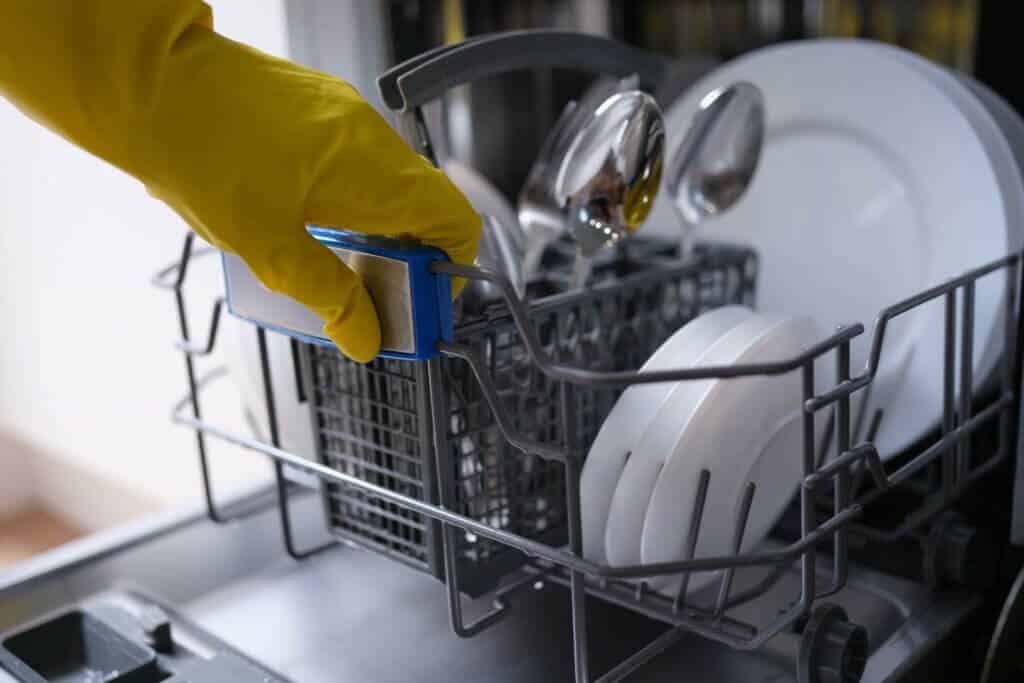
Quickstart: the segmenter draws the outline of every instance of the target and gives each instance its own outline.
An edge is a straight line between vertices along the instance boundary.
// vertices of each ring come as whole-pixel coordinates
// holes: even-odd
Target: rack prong
[[[684,546],[684,559],[689,560],[693,558],[698,540],[710,478],[710,471],[704,467],[700,474],[689,526]],[[680,577],[681,582],[673,602],[673,610],[678,613],[684,606],[691,572],[683,572]]]
[[[742,547],[742,543],[757,485],[753,482],[748,482],[744,490],[734,530],[731,549],[732,554],[740,554]],[[717,621],[724,612],[736,568],[727,568],[723,573],[713,614],[713,618]]]
[[[943,349],[944,360],[942,434],[946,437],[955,427],[955,367],[956,329],[956,293],[954,288],[945,294],[944,344]],[[956,475],[954,458],[956,449],[954,444],[944,451],[941,458],[941,472],[940,483],[943,495],[947,500],[952,497]]]
[[[833,538],[833,568],[834,590],[845,584],[848,564],[847,553],[847,531],[839,528]],[[837,453],[849,452],[851,445],[850,398],[849,394],[838,401],[836,407]],[[834,480],[833,511],[835,515],[841,514],[848,503],[850,483],[850,468],[844,466],[839,469]],[[840,382],[850,379],[850,341],[843,341],[838,348],[836,356],[837,376]]]
[[[207,340],[205,344],[200,345],[185,339],[180,339],[175,343],[175,347],[179,350],[191,356],[208,356],[213,352],[216,343],[224,300],[221,296],[214,303],[211,314],[211,319],[208,328]]]
[[[973,383],[973,366],[975,295],[975,283],[972,281],[965,284],[962,291],[963,313],[961,320],[960,371],[960,381],[958,415],[959,422],[963,424],[969,421],[972,413]],[[956,450],[956,482],[958,486],[969,472],[971,457],[971,435],[968,431],[962,438]]]

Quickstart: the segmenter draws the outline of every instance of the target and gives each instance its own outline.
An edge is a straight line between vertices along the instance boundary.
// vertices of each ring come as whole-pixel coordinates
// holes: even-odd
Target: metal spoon
[[[670,160],[665,178],[665,185],[673,207],[680,219],[684,232],[680,245],[680,258],[686,258],[692,249],[693,233],[697,225],[709,217],[726,211],[734,205],[750,185],[758,165],[763,145],[765,122],[764,100],[760,89],[748,82],[738,82],[724,88],[716,89],[704,97],[683,140]]]
[[[493,216],[483,215],[484,224],[481,239],[481,244],[478,260],[480,264],[506,276],[511,283],[515,292],[521,299],[524,295],[526,283],[523,274],[523,245],[521,232],[517,226],[508,226]]]
[[[572,285],[579,288],[585,284],[593,257],[599,250],[615,244],[639,229],[649,212],[659,189],[664,149],[664,125],[659,107],[650,95],[636,90],[612,95],[600,106],[575,137],[560,164],[555,183],[555,196],[568,211],[568,226],[578,246]]]
[[[521,297],[525,294],[525,279],[523,275],[523,265],[526,236],[519,224],[516,213],[500,191],[475,169],[455,159],[448,159],[441,166],[449,178],[465,195],[481,215],[483,223],[480,248],[476,260],[477,264],[505,275],[510,279],[517,294]],[[481,280],[469,280],[466,285],[461,296],[463,308],[470,312],[479,312],[489,303],[501,298],[501,292],[497,287]]]
[[[622,79],[608,78],[599,78],[586,89],[578,101],[572,101],[567,104],[544,140],[518,198],[518,218],[528,238],[524,266],[524,275],[528,279],[539,271],[542,258],[548,246],[560,239],[568,230],[564,206],[560,204],[554,194],[555,176],[563,158],[575,137],[601,104],[614,93],[635,89],[638,83],[638,77],[634,75]]]
[[[483,225],[479,250],[474,264],[505,276],[510,282],[516,295],[521,299],[525,296],[526,282],[523,272],[523,251],[522,236],[518,226],[509,226],[491,215],[481,214]],[[460,297],[462,309],[471,314],[479,314],[491,303],[502,300],[504,295],[498,286],[484,280],[470,280],[466,285]]]
[[[571,122],[577,103],[571,100],[566,106],[542,144],[537,158],[531,168],[518,198],[518,219],[526,235],[526,245],[524,263],[524,271],[528,277],[538,272],[543,255],[548,245],[559,239],[565,231],[564,213],[555,200],[551,188],[553,184],[552,175],[555,162],[554,152],[560,145],[561,138]]]

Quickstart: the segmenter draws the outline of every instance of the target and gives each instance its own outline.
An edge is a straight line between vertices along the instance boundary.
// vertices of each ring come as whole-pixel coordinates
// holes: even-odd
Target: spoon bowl
[[[598,108],[612,95],[636,88],[639,80],[635,75],[620,79],[604,77],[596,80],[584,91],[579,100],[569,102],[546,137],[518,198],[518,217],[527,238],[524,272],[528,278],[540,270],[543,257],[548,247],[557,242],[569,231],[565,207],[556,197],[554,187],[557,174],[569,147]]]
[[[688,255],[690,237],[695,227],[714,215],[727,211],[739,200],[753,180],[760,158],[764,140],[765,118],[764,99],[759,87],[747,82],[739,82],[711,92],[704,97],[683,140],[671,158],[665,176],[666,190],[683,227],[682,256]]]
[[[649,213],[660,186],[665,138],[662,116],[658,105],[650,95],[636,90],[614,94],[602,103],[573,140],[559,167],[555,183],[555,195],[568,212],[569,229],[578,246],[577,273],[574,284],[581,287],[586,277],[590,261],[598,251],[616,244],[638,230]]]

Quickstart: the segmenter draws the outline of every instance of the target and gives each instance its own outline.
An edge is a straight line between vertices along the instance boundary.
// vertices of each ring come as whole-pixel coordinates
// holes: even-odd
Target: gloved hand
[[[448,253],[454,262],[472,263],[479,243],[481,221],[469,203],[441,172],[411,150],[352,87],[334,78],[261,53],[213,33],[211,10],[199,0],[7,0],[0,12],[0,93],[41,123],[141,180],[152,194],[166,202],[212,245],[239,255],[267,287],[296,299],[325,319],[324,331],[346,355],[365,363],[380,349],[380,330],[375,308],[359,277],[305,232],[307,222],[370,234],[415,237]]]

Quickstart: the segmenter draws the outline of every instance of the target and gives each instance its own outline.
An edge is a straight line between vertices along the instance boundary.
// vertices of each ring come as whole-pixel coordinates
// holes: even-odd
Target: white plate
[[[955,73],[955,76],[979,98],[997,123],[1006,139],[1017,165],[1018,169],[1024,169],[1024,119],[999,95],[983,84],[965,74]],[[1024,233],[1024,226],[1021,227],[1022,233]]]
[[[1005,255],[1013,247],[996,171],[977,132],[944,89],[888,50],[864,41],[823,40],[788,44],[757,51],[721,67],[692,88],[666,112],[670,149],[677,145],[702,95],[741,79],[755,83],[765,94],[767,122],[764,154],[750,189],[731,211],[708,220],[697,233],[700,238],[752,244],[761,255],[757,297],[762,310],[814,316],[825,328],[860,321],[870,329],[853,344],[854,373],[866,364],[874,318],[883,308],[969,269]],[[902,406],[899,419],[884,419],[876,442],[884,456],[904,449],[933,426],[941,411],[943,303],[935,300],[890,323],[872,396],[873,407]],[[999,313],[1005,288],[1001,278],[988,278],[977,287],[975,366],[977,378],[992,337],[1000,335]],[[657,201],[649,221],[674,228],[674,217],[664,201]]]
[[[658,476],[677,438],[685,429],[702,397],[713,384],[713,380],[681,382],[670,387],[670,391],[657,408],[651,410],[647,427],[624,465],[613,495],[605,529],[605,550],[609,565],[626,566],[641,563],[641,540],[648,504]],[[703,347],[692,360],[691,364],[695,366],[707,365],[711,359],[717,364],[732,364],[735,356],[757,339],[757,335],[780,321],[781,317],[753,314]],[[663,416],[658,410],[667,411]]]
[[[1004,202],[1009,229],[1010,249],[1019,250],[1024,236],[1024,183],[1019,165],[993,107],[998,108],[998,101],[986,106],[986,101],[995,97],[993,93],[981,91],[982,86],[968,76],[957,74],[909,51],[885,45],[884,48],[914,67],[942,88],[952,98],[978,134],[996,171],[996,175]],[[976,367],[975,387],[980,388],[982,383],[991,378],[1003,351],[1004,337],[1000,333],[988,337],[981,359]],[[912,404],[902,403],[888,406],[886,419],[903,420],[917,408]],[[999,330],[1004,322],[1004,308],[997,310]],[[988,278],[1001,281],[1003,274],[997,273]],[[1019,117],[1014,115],[1010,118],[1020,125]]]
[[[743,491],[749,481],[757,486],[742,545],[744,551],[762,541],[790,500],[802,473],[802,373],[798,370],[779,376],[761,376],[694,383],[665,402],[636,449],[639,454],[667,454],[652,490],[625,491],[640,506],[649,497],[641,539],[641,557],[644,564],[682,559],[701,470],[708,469],[710,476],[695,557],[729,554],[735,522]],[[707,364],[729,363],[742,364],[776,361],[792,357],[824,336],[821,327],[810,318],[758,314],[729,333],[728,338],[704,358]],[[716,571],[692,574],[688,590],[696,592],[715,579]],[[654,589],[671,592],[678,587],[678,577],[655,577],[648,582]],[[628,481],[646,484],[642,478],[626,480],[630,473],[628,464],[619,488],[628,486]],[[678,415],[692,413],[684,426],[679,423]],[[818,437],[826,420],[816,420]]]
[[[631,387],[620,397],[603,423],[585,461],[581,476],[580,491],[584,556],[601,563],[606,560],[604,538],[609,509],[615,488],[627,459],[660,405],[666,400],[676,383],[654,383]],[[703,314],[683,326],[658,348],[643,366],[642,371],[648,371],[690,366],[708,346],[723,334],[754,314],[749,309],[739,306],[726,306]]]

